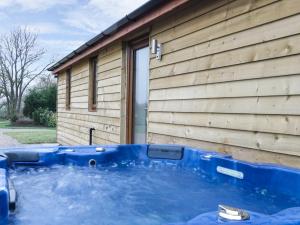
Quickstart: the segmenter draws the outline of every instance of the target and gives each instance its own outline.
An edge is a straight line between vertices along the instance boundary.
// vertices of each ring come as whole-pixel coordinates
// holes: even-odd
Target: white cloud
[[[38,41],[40,46],[45,48],[46,49],[46,53],[44,59],[42,63],[46,65],[50,62],[57,62],[68,54],[76,49],[84,43],[86,41],[76,40],[69,40],[51,39],[42,39]]]
[[[111,1],[103,0],[90,0],[89,4],[91,7],[95,7],[103,12],[103,14],[106,14],[113,18],[123,17],[124,16],[140,6],[141,5],[147,1],[148,0],[109,0]]]
[[[42,46],[47,46],[47,54],[50,55],[51,55],[56,58],[62,57],[81,46],[86,41],[80,40],[68,40],[50,39],[46,39],[48,40],[43,39],[41,40],[39,40],[39,45]]]
[[[69,29],[63,26],[62,25],[62,24],[50,22],[36,22],[38,23],[34,23],[23,25],[20,26],[23,28],[25,28],[34,33],[41,34],[48,34],[52,35],[57,34],[63,35],[82,36],[80,37],[87,36],[82,32],[81,32]],[[0,17],[1,19],[1,15],[0,13]]]
[[[0,3],[0,7],[6,7],[12,5],[12,0],[1,0]]]
[[[73,9],[73,10],[64,13],[64,17],[63,20],[67,25],[87,31],[93,33],[99,33],[110,25],[114,22],[121,18],[135,9],[147,1],[148,0],[109,0],[111,1],[105,0],[90,0],[87,4]]]
[[[3,20],[8,18],[8,17],[4,12],[0,12],[0,19]]]
[[[85,42],[81,40],[65,40],[53,39],[49,39],[47,40],[43,39],[39,41],[41,45],[47,46],[54,49],[54,48],[63,49],[66,51],[68,51],[73,50],[77,48]]]
[[[66,25],[86,31],[92,33],[100,33],[100,32],[103,28],[107,26],[108,22],[107,23],[107,18],[104,18],[102,14],[96,10],[94,9],[88,10],[90,9],[79,9],[81,10],[77,10],[66,12],[63,21]]]
[[[14,26],[26,27],[32,31],[41,34],[39,37],[39,46],[45,48],[47,52],[44,61],[40,63],[44,64],[54,59],[58,60],[80,46],[85,42],[87,38],[99,33],[119,19],[132,11],[148,0],[0,0],[0,20],[6,21],[0,28],[0,34],[7,32]],[[41,19],[41,11],[44,16]],[[43,10],[47,10],[45,13]]]
[[[73,4],[77,2],[76,0],[0,0],[0,7],[10,7],[19,8],[23,10],[27,10],[38,11],[45,10],[49,8],[53,7],[57,5],[66,5]]]
[[[53,23],[35,23],[24,26],[29,30],[29,31],[41,34],[48,34],[61,32],[61,27],[60,27]]]

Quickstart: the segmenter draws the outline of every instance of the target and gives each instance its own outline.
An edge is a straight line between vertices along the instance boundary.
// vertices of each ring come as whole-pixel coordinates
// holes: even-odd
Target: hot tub
[[[14,225],[128,225],[180,225],[241,224],[300,224],[300,170],[281,167],[276,165],[256,164],[235,160],[227,155],[187,147],[171,145],[111,145],[109,146],[89,146],[42,148],[27,149],[17,148],[6,150],[0,158],[0,223]]]

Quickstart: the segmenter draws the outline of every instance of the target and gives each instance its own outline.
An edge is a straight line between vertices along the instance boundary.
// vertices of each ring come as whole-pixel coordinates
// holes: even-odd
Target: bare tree
[[[35,85],[35,87],[40,88],[46,88],[48,87],[57,85],[57,81],[55,77],[51,73],[47,73],[39,77]]]
[[[50,63],[42,67],[39,65],[41,60],[45,53],[44,49],[37,47],[37,39],[38,35],[29,31],[27,28],[17,28],[8,34],[4,35],[0,38],[0,92],[4,97],[9,117],[12,121],[17,119],[21,112],[21,108],[22,98],[26,90],[31,83],[46,70]]]
[[[4,90],[0,85],[0,111],[5,105],[6,107],[6,102],[3,101],[4,95]],[[1,77],[1,72],[0,75]]]

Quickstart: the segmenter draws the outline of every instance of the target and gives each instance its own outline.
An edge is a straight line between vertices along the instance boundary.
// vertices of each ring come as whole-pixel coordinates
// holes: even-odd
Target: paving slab
[[[7,130],[8,129],[0,129],[0,148],[7,147],[15,147],[22,146],[22,144],[20,143],[15,139],[9,136],[4,134],[3,132]]]

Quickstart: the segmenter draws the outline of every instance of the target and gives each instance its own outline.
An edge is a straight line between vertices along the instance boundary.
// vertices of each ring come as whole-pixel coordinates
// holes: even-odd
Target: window
[[[89,82],[89,110],[91,111],[95,111],[97,106],[97,57],[93,57],[90,59]]]
[[[71,96],[71,69],[68,69],[66,72],[66,103],[65,101],[66,105],[66,109],[69,110],[70,110]]]

